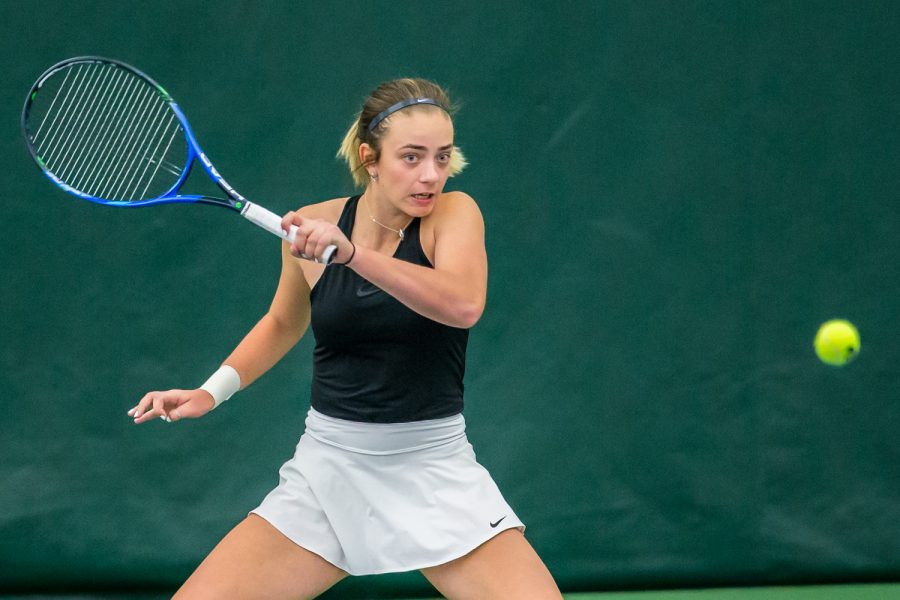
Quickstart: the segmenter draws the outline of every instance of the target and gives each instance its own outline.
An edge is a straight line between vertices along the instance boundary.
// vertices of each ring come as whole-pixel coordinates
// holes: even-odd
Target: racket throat
[[[240,210],[242,215],[246,212],[251,203],[232,187],[221,175],[205,154],[201,150],[198,155],[204,167],[215,183],[231,198],[234,208]],[[192,138],[192,132],[187,131],[189,137]],[[196,146],[196,140],[192,141]]]

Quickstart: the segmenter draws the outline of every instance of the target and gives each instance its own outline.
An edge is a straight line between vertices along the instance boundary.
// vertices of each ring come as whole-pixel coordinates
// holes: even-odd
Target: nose
[[[424,183],[431,183],[437,181],[438,177],[438,172],[433,162],[428,160],[423,162],[423,166],[420,172],[420,181]]]

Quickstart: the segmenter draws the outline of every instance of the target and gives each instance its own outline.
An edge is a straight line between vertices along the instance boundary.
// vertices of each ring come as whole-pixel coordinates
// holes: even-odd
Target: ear
[[[376,158],[376,153],[374,148],[370,144],[366,143],[362,143],[359,147],[359,154],[360,164],[365,165],[369,163],[375,162]]]

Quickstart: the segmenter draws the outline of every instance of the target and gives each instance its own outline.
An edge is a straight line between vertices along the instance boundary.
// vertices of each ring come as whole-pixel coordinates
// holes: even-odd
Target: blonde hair
[[[368,181],[365,167],[380,158],[381,148],[381,140],[384,136],[390,121],[390,116],[383,119],[369,132],[368,126],[379,114],[395,104],[413,98],[431,98],[439,103],[440,107],[430,104],[420,104],[410,107],[416,110],[443,110],[452,115],[455,111],[446,92],[438,85],[425,79],[403,78],[382,83],[366,99],[361,110],[345,135],[338,151],[337,156],[347,162],[354,182],[359,188],[365,188]],[[453,146],[449,166],[449,173],[451,177],[461,172],[468,163],[459,147]],[[375,153],[374,159],[364,164],[359,157],[359,148],[363,142],[370,144]]]

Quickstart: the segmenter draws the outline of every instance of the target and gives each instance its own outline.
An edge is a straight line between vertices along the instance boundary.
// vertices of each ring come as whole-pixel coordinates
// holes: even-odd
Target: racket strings
[[[29,126],[37,123],[29,137],[36,154],[47,170],[67,185],[84,194],[105,200],[134,201],[160,196],[172,188],[184,172],[187,148],[181,124],[158,89],[128,70],[107,63],[77,63],[59,70],[43,81],[33,100],[28,116]]]
[[[72,126],[67,131],[63,126],[56,129],[61,134],[58,138],[58,146],[50,146],[46,159],[48,164],[59,165],[57,174],[61,179],[71,181],[75,188],[82,182],[82,172],[78,169],[96,150],[98,134],[102,128],[92,126],[92,122],[106,107],[106,99],[110,88],[100,88],[105,81],[108,73],[98,80],[93,88],[90,81],[81,80],[82,87],[87,91],[82,95],[76,93],[77,103],[70,106],[69,114],[73,116]],[[51,125],[62,125],[67,120],[61,119]]]
[[[72,128],[68,136],[78,138],[82,145],[74,148],[76,159],[68,160],[69,155],[64,155],[63,166],[57,173],[60,178],[70,181],[74,187],[78,187],[88,191],[87,183],[91,180],[86,176],[92,174],[97,175],[97,160],[101,155],[104,142],[108,141],[109,131],[109,118],[112,110],[116,105],[109,102],[110,95],[116,95],[123,89],[128,90],[122,87],[122,75],[117,73],[112,82],[112,87],[107,86],[100,95],[95,96],[95,100],[92,106],[93,110],[84,113],[80,129]],[[87,135],[83,134],[87,123]],[[60,152],[64,149],[60,147]]]

